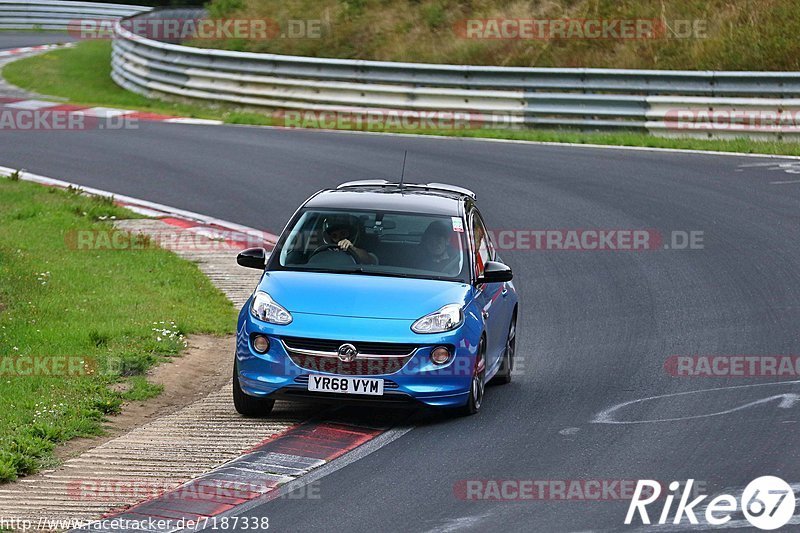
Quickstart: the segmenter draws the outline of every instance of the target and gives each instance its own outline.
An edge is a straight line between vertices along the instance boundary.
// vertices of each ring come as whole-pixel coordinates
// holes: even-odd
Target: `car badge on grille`
[[[337,352],[339,360],[343,362],[353,362],[359,354],[358,350],[351,344],[347,343],[342,345],[338,348]]]

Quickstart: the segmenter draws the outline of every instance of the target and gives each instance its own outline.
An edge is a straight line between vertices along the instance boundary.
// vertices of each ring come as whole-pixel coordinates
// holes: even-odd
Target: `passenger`
[[[442,272],[455,258],[450,242],[451,233],[448,229],[447,225],[441,222],[436,221],[430,223],[423,234],[420,245],[421,249],[418,255],[418,263],[420,268],[425,270]]]

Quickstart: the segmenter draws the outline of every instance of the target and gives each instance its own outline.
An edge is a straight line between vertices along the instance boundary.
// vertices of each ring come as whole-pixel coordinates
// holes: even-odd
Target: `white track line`
[[[318,132],[360,135],[390,136],[423,139],[444,139],[454,141],[464,141],[487,142],[545,146],[624,150],[651,152],[678,153],[701,155],[712,155],[779,159],[800,160],[800,156],[751,153],[746,153],[704,150],[649,147],[579,143],[571,143],[547,141],[536,141],[477,137],[398,133],[310,128],[291,128],[275,126],[229,124],[223,124],[227,126],[245,128],[253,128]]]

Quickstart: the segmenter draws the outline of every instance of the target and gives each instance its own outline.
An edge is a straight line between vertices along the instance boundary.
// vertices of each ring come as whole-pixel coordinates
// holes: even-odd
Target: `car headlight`
[[[455,329],[463,323],[463,312],[459,304],[449,304],[432,313],[425,316],[414,322],[411,327],[412,331],[423,334],[430,333],[439,333],[449,331]]]
[[[284,308],[273,300],[270,295],[262,291],[257,291],[253,297],[250,309],[251,315],[258,319],[272,324],[283,325],[289,324],[292,320],[291,314]]]

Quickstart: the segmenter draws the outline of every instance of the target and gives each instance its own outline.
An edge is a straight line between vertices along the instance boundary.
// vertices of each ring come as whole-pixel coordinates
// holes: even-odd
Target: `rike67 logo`
[[[695,525],[699,524],[698,515],[710,526],[721,526],[731,522],[733,514],[740,512],[752,526],[762,530],[775,530],[786,525],[793,517],[796,503],[794,491],[790,485],[780,478],[772,476],[762,476],[749,483],[742,493],[740,501],[730,494],[721,494],[706,502],[707,495],[702,495],[690,501],[694,480],[690,479],[685,483],[682,493],[678,494],[681,485],[677,480],[670,483],[656,522],[662,525],[668,523],[672,514],[673,503],[678,500],[671,522],[676,525],[681,524],[684,518],[691,524]],[[637,512],[642,523],[648,525],[652,523],[647,507],[662,498],[662,488],[659,482],[651,480],[638,480],[624,523],[630,526]],[[651,507],[650,511],[658,511],[657,504]],[[741,520],[739,525],[746,525]]]

